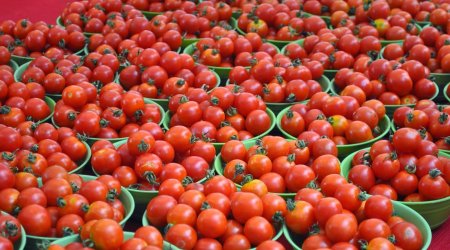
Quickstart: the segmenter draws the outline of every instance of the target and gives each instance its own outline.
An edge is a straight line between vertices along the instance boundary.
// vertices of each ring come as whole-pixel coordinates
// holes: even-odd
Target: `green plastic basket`
[[[379,122],[378,126],[379,126],[382,132],[376,137],[368,141],[354,144],[341,145],[337,145],[338,153],[338,157],[341,158],[346,156],[351,153],[356,151],[367,147],[371,145],[382,138],[387,135],[390,129],[390,122],[389,118],[386,114]],[[290,108],[291,107],[287,107],[278,114],[277,119],[277,126],[278,128],[284,136],[285,138],[290,139],[295,139],[297,138],[293,136],[288,133],[284,130],[282,129],[281,124],[281,120],[284,115]]]
[[[14,60],[10,60],[9,64],[13,70],[14,73],[19,67],[19,65]]]
[[[275,236],[274,236],[272,240],[276,241],[277,240],[282,236],[283,232],[283,228],[281,226],[279,229],[278,228]],[[147,226],[151,225],[147,219],[146,214],[146,213],[145,211],[142,217],[142,224],[143,226]],[[256,248],[252,248],[249,250],[256,250]]]
[[[130,218],[134,211],[135,207],[135,203],[131,194],[123,187],[119,196],[120,201],[123,203],[126,213],[123,219],[119,224],[124,227],[126,223]],[[54,241],[63,239],[65,238],[53,237],[43,237],[39,236],[27,235],[27,241],[25,249],[39,249],[38,245],[39,246],[44,245],[48,245]],[[80,175],[84,181],[94,180],[97,178],[94,176],[84,175]],[[42,184],[41,178],[38,178],[39,185],[43,185]],[[70,237],[77,237],[77,235],[73,235],[75,236]]]
[[[159,104],[164,110],[168,110],[169,99],[165,99],[149,98],[145,98],[145,99],[153,101],[155,103]],[[219,86],[221,82],[221,79],[218,73],[214,71],[210,71],[216,76],[217,81],[217,85],[210,90],[209,89],[208,93],[212,91],[215,87]]]
[[[271,120],[271,125],[269,129],[263,133],[252,138],[247,140],[242,141],[244,142],[254,142],[259,139],[270,133],[274,128],[276,123],[276,117],[272,110],[269,108],[267,108],[266,111],[269,116]],[[169,111],[167,111],[166,114],[165,119],[163,123],[163,127],[168,130],[171,117]],[[212,143],[216,149],[217,152],[219,152],[225,143]]]
[[[26,233],[22,225],[21,227],[21,238],[14,243],[14,250],[21,250],[25,249],[27,237]],[[9,214],[3,211],[1,211],[1,214],[4,215],[9,215]]]
[[[71,243],[77,242],[81,242],[79,235],[74,235],[62,238],[61,238],[53,242],[52,245],[57,245],[65,247]],[[163,243],[163,249],[166,250],[174,250],[178,249],[173,245],[165,241]],[[127,240],[134,237],[134,232],[124,232],[124,240]]]
[[[416,22],[422,29],[427,26],[430,26],[431,24],[431,22],[427,21],[416,21]]]
[[[422,235],[424,243],[421,249],[426,250],[431,245],[432,234],[431,230],[429,226],[422,216],[412,209],[398,202],[393,201],[393,206],[395,211],[397,215],[401,217],[407,221],[415,225],[420,231]],[[301,245],[306,236],[297,235],[289,230],[285,224],[283,227],[283,233],[285,237],[294,250],[302,250]]]
[[[450,215],[450,196],[442,199],[420,202],[403,202],[399,201],[395,203],[400,203],[414,210],[424,218],[430,227],[431,229],[435,229],[441,225],[447,220]],[[341,165],[341,175],[347,179],[350,170],[352,166],[351,165],[352,160],[358,151],[355,152],[347,156],[343,161]],[[444,153],[440,151],[438,155],[450,158],[450,155]],[[366,148],[363,150],[368,150],[371,148]]]
[[[447,93],[447,91],[448,91],[450,87],[450,83],[449,83],[444,87],[443,92],[444,96],[448,103],[450,103],[450,97]]]
[[[220,153],[215,157],[214,162],[214,169],[217,174],[223,176],[224,166],[224,162],[223,162],[221,157],[221,153]],[[296,194],[297,193],[276,193],[276,194],[285,199],[292,198],[294,198]],[[248,149],[256,144],[256,141],[243,141],[244,146]],[[242,185],[235,183],[235,184],[239,191],[242,187]]]
[[[416,105],[414,104],[406,104],[402,105],[384,105],[386,110],[386,114],[390,117],[392,117],[395,110],[401,107],[407,106],[412,108]],[[331,83],[332,83],[330,89],[332,94],[339,95],[340,92],[336,87],[334,83],[334,78]],[[437,91],[435,93],[429,100],[435,100],[439,94],[439,88],[435,81],[434,83]]]
[[[92,153],[92,152],[89,145],[85,142],[82,142],[85,146],[87,150],[86,154],[83,159],[78,162],[77,163],[77,168],[76,168],[68,173],[72,174],[79,174],[83,172],[84,167],[88,164],[89,164]]]

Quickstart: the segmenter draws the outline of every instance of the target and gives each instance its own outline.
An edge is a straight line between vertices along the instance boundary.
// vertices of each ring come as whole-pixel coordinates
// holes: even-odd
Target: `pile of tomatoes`
[[[28,19],[21,19],[16,22],[9,20],[2,22],[0,28],[1,33],[0,38],[0,46],[7,47],[13,56],[30,57],[35,58],[44,55],[49,58],[59,57],[79,51],[85,46],[85,40],[86,38],[82,32],[75,30],[67,30],[58,26],[49,25],[44,22],[31,23]]]
[[[92,223],[96,220],[103,219],[109,219],[121,222],[127,213],[133,211],[126,211],[122,201],[117,198],[121,193],[121,187],[119,182],[111,176],[102,176],[97,179],[87,180],[76,174],[71,174],[61,166],[53,165],[44,170],[39,181],[36,176],[29,172],[12,173],[8,166],[2,163],[0,166],[3,180],[0,195],[2,199],[1,210],[16,215],[28,235],[54,237],[61,237],[79,233],[80,227],[87,223]]]
[[[401,107],[396,110],[393,115],[393,123],[397,129],[398,128],[406,127],[418,130],[422,138],[428,141],[434,141],[438,149],[445,150],[450,150],[450,145],[448,139],[450,135],[450,117],[449,106],[445,106],[440,109],[438,107],[433,101],[427,100],[422,100],[417,103],[414,108],[406,107]]]
[[[337,89],[342,91],[351,86],[352,90],[350,95],[363,100],[375,98],[379,100],[386,105],[395,105],[414,104],[423,99],[429,99],[435,96],[439,90],[434,82],[428,79],[430,73],[429,69],[418,61],[414,60],[409,60],[402,63],[395,61],[389,61],[385,59],[378,59],[373,62],[368,56],[361,64],[361,68],[355,68],[351,69],[345,68],[338,71],[335,76],[334,83]]]
[[[237,35],[236,31],[230,30],[232,31],[225,31],[225,35],[215,37],[215,39],[211,38],[202,38],[196,43],[192,55],[198,62],[209,66],[220,67],[225,67],[242,66],[246,67],[251,66],[252,61],[264,58],[271,58],[277,54],[277,48],[273,45],[269,43],[263,42],[261,36],[256,33],[251,32],[244,35]]]
[[[364,142],[373,139],[389,128],[380,128],[379,123],[384,119],[386,111],[384,105],[378,100],[366,100],[350,94],[346,94],[348,86],[343,92],[343,96],[331,96],[324,92],[319,92],[313,95],[307,104],[296,104],[292,106],[283,114],[279,124],[279,127],[288,134],[301,140],[305,140],[309,144],[324,136],[331,139],[337,145],[351,144]]]
[[[450,109],[431,100],[440,91],[432,77],[445,78],[450,69],[449,4],[440,1],[396,0],[284,0],[189,1],[177,0],[81,0],[68,3],[58,20],[60,27],[23,19],[0,23],[0,209],[11,215],[0,215],[0,245],[8,249],[17,244],[23,227],[28,235],[55,238],[78,234],[80,239],[64,247],[53,245],[47,249],[144,249],[163,248],[170,244],[183,249],[285,249],[277,240],[284,231],[287,238],[303,249],[421,249],[427,242],[418,227],[393,213],[397,204],[391,200],[414,202],[445,199],[450,195],[450,161],[440,150],[450,150]],[[133,233],[123,231],[122,226],[133,212],[126,206],[133,201],[144,214],[137,214],[145,224]],[[355,152],[348,167],[340,162],[344,150],[360,143],[372,144],[370,148]],[[276,120],[271,107],[285,107]],[[392,138],[387,140],[389,121],[392,117]],[[334,78],[330,87],[324,74]],[[80,171],[98,176],[77,175]],[[279,131],[271,131],[277,122]],[[12,59],[21,64],[18,70]],[[86,163],[93,169],[82,169]]]
[[[349,181],[367,191],[371,194],[378,194],[386,196],[393,200],[413,201],[414,202],[447,198],[450,194],[449,179],[450,163],[449,159],[444,157],[438,157],[438,148],[434,143],[426,138],[422,139],[420,134],[417,130],[410,128],[402,128],[393,133],[392,142],[385,140],[381,140],[374,143],[370,149],[357,152],[353,158],[348,176]]]
[[[247,11],[247,9],[243,9],[243,12],[237,20],[237,27],[244,33],[253,32],[258,34],[265,39],[273,40],[290,41],[297,40],[306,36],[306,34],[311,33],[317,34],[320,30],[328,28],[326,22],[318,16],[313,16],[301,18],[301,13],[298,5],[289,6],[285,4],[262,3]]]

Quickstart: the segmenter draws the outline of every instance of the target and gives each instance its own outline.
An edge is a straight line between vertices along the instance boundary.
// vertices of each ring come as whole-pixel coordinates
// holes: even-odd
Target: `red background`
[[[45,21],[48,23],[54,24],[57,17],[62,11],[66,3],[72,0],[0,0],[0,21],[8,19],[16,20],[22,18],[27,18],[33,22],[40,21]],[[434,231],[433,232],[433,236],[432,243],[429,249],[434,250],[448,249],[450,245],[450,219],[444,225]]]

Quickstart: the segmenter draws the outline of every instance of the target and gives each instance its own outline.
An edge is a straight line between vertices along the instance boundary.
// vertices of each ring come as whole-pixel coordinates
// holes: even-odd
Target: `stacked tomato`
[[[78,139],[73,132],[62,129],[56,130],[50,123],[34,123],[29,121],[19,123],[15,128],[6,126],[2,124],[0,131],[0,139],[5,143],[0,145],[1,159],[3,163],[10,168],[31,173],[39,177],[43,174],[47,167],[54,165],[58,165],[68,171],[72,171],[77,168],[77,163],[82,161],[86,155],[88,149],[85,144]]]
[[[171,30],[175,30],[183,34],[184,39],[190,39],[200,37],[213,37],[219,30],[224,29],[229,30],[233,29],[232,24],[229,23],[231,19],[232,13],[231,7],[227,4],[222,2],[220,3],[214,4],[210,1],[203,1],[197,5],[193,2],[186,2],[184,8],[178,9],[172,12],[168,11],[161,15],[155,17],[150,20],[152,31],[157,34],[166,33]],[[191,6],[185,6],[189,4]]]
[[[244,35],[246,36],[239,35],[234,31],[225,31],[226,33],[221,36],[217,36],[213,38],[204,38],[199,40],[195,45],[193,56],[198,62],[209,66],[222,67],[245,66],[251,66],[252,59],[258,59],[275,56],[277,53],[276,47],[272,44],[263,42],[262,38],[256,33],[251,32]]]
[[[196,65],[192,57],[186,54],[181,54],[171,51],[165,53],[161,56],[154,50],[150,48],[142,51],[142,53],[138,56],[136,65],[131,65],[123,69],[120,74],[119,79],[122,86],[126,89],[139,91],[145,98],[167,99],[178,94],[186,95],[192,92],[202,92],[206,96],[206,92],[219,85],[220,79],[204,65]]]
[[[341,27],[328,32],[324,32],[318,35],[312,35],[305,38],[302,45],[295,43],[288,44],[284,49],[284,54],[292,60],[299,59],[306,65],[310,63],[310,61],[316,61],[321,63],[323,68],[327,70],[330,69],[353,68],[358,68],[369,58],[377,57],[378,53],[382,48],[380,40],[374,36],[370,36],[360,37],[361,39],[352,34],[352,30],[346,27]]]
[[[445,106],[440,109],[438,107],[433,101],[427,100],[421,100],[416,104],[414,108],[406,107],[397,108],[393,115],[393,122],[396,128],[406,127],[415,129],[419,131],[423,139],[427,140],[426,144],[434,147],[432,143],[434,141],[438,149],[445,150],[450,150],[450,140],[449,142],[450,134],[450,106]]]
[[[119,181],[122,186],[130,188],[136,188],[142,190],[159,190],[159,194],[164,194],[165,190],[175,188],[184,189],[183,185],[186,185],[192,182],[197,182],[206,177],[209,167],[215,156],[215,149],[212,144],[196,139],[192,135],[188,128],[181,126],[176,126],[170,129],[164,134],[161,128],[154,126],[151,128],[143,128],[131,134],[126,142],[116,148],[110,142],[104,141],[100,141],[92,146],[92,153],[91,164],[94,171],[98,174],[111,174]]]
[[[363,100],[375,98],[381,101],[384,105],[389,105],[414,104],[419,100],[428,99],[434,96],[438,90],[434,82],[428,79],[429,74],[429,70],[418,61],[414,60],[410,60],[403,63],[395,61],[389,61],[385,59],[380,59],[373,61],[368,57],[361,63],[360,67],[351,69],[345,68],[338,71],[333,82],[339,90],[344,90],[351,86],[352,90],[350,96],[358,96]]]
[[[107,219],[101,219],[94,222],[85,224],[82,228],[80,234],[81,242],[72,242],[64,247],[57,245],[52,245],[47,248],[49,250],[62,250],[85,249],[94,249],[94,247],[98,249],[115,249],[130,250],[141,249],[145,250],[158,249],[162,249],[164,244],[162,235],[154,226],[144,226],[137,229],[131,238],[127,237],[129,233],[123,231],[119,224],[113,220]]]
[[[42,177],[39,182],[36,176],[28,172],[19,172],[14,174],[7,164],[2,163],[0,167],[3,180],[0,193],[2,200],[1,209],[9,213],[15,214],[29,235],[52,237],[61,237],[78,233],[81,226],[92,221],[102,219],[112,219],[118,222],[122,221],[126,212],[121,200],[117,198],[121,191],[120,183],[111,176],[102,176],[95,180],[84,180],[78,174],[69,174],[66,169],[56,164],[52,164],[42,172]]]
[[[337,149],[335,144],[328,138],[321,138],[307,146],[304,141],[288,141],[282,137],[272,136],[265,136],[255,145],[247,149],[242,142],[236,141],[227,142],[223,147],[221,151],[221,157],[225,164],[223,168],[223,175],[237,184],[243,185],[241,190],[253,192],[260,195],[265,194],[268,192],[275,193],[286,193],[284,192],[296,193],[306,186],[313,186],[315,181],[320,181],[328,175],[340,173],[340,163],[337,157]]]
[[[26,19],[21,19],[16,22],[9,20],[3,21],[0,27],[1,34],[0,37],[0,46],[6,47],[11,51],[12,55],[26,57],[31,57],[35,58],[44,55],[50,58],[62,56],[81,50],[85,45],[85,37],[82,32],[74,30],[66,30],[58,26],[53,26],[43,22],[32,23]]]
[[[334,1],[324,0],[318,1],[320,0],[306,0],[303,5],[303,11],[313,15],[324,16],[333,16],[334,12],[341,11],[351,14],[355,14],[358,7],[362,5],[362,0],[342,0]]]
[[[54,58],[49,58],[45,56],[41,56],[30,62],[18,80],[27,83],[32,82],[33,86],[32,90],[40,94],[44,93],[51,94],[61,94],[66,87],[70,85],[79,85],[86,89],[94,87],[93,83],[100,87],[104,84],[113,82],[115,77],[115,73],[119,68],[119,61],[113,54],[104,55],[97,53],[91,53],[82,60],[80,56],[72,55],[66,58],[62,57]],[[96,89],[92,94],[96,94]]]
[[[53,119],[55,125],[73,129],[77,133],[90,137],[105,138],[113,139],[111,138],[127,137],[138,130],[142,127],[152,127],[161,121],[163,114],[161,114],[160,106],[154,103],[146,103],[141,94],[135,91],[131,91],[123,93],[123,89],[117,83],[110,83],[102,88],[98,97],[97,94],[97,89],[92,85],[87,89],[77,85],[72,85],[65,88],[62,95],[62,100],[58,101]]]
[[[13,70],[11,66],[9,65],[11,61],[11,54],[7,47],[3,46],[0,46],[0,69],[5,70],[5,69],[13,73]]]
[[[166,227],[165,240],[177,247],[188,249],[194,249],[198,247],[210,247],[228,249],[247,249],[258,246],[258,249],[284,249],[281,244],[270,240],[281,230],[281,223],[283,216],[286,212],[286,201],[278,195],[270,193],[260,196],[250,192],[236,191],[235,185],[229,180],[222,176],[214,176],[202,185],[181,190],[173,189],[163,195],[159,195],[150,201],[147,206],[145,217],[149,224],[159,228]]]
[[[424,241],[422,234],[416,226],[400,217],[393,215],[394,210],[392,202],[389,198],[381,195],[375,195],[367,198],[356,185],[347,183],[340,175],[330,175],[321,182],[322,192],[327,192],[328,197],[324,197],[322,193],[316,189],[307,188],[302,190],[303,195],[296,198],[296,202],[288,202],[288,211],[285,217],[285,221],[290,233],[291,237],[299,235],[307,235],[301,245],[302,249],[309,250],[322,248],[343,249],[357,249],[361,248],[372,249],[394,249],[398,247],[402,249],[418,250],[422,248]],[[395,237],[395,243],[390,240],[391,236]]]
[[[262,97],[263,101],[270,103],[295,102],[303,101],[310,98],[315,93],[322,91],[322,87],[317,81],[322,77],[323,69],[320,63],[313,61],[300,65],[298,61],[291,62],[288,58],[277,55],[276,60],[269,57],[261,59],[253,64],[250,70],[238,65],[232,69],[229,74],[229,86],[234,88],[232,84],[239,85],[239,91],[251,93]],[[276,67],[274,61],[279,62]],[[281,61],[286,63],[280,65]]]
[[[196,2],[200,2],[198,1],[186,1],[182,0],[180,1],[166,0],[162,1],[146,0],[127,0],[123,2],[125,2],[128,4],[133,6],[138,9],[142,11],[159,12],[163,12],[181,10],[191,10],[196,7]]]
[[[368,150],[359,151],[352,159],[351,168],[348,175],[349,180],[371,194],[377,194],[384,195],[393,200],[416,201],[421,201],[441,199],[449,196],[450,192],[449,183],[450,159],[443,157],[438,157],[438,148],[433,142],[426,139],[422,139],[418,131],[411,128],[401,128],[395,132],[392,138],[392,142],[385,140],[378,141]]]
[[[287,133],[292,136],[305,141],[309,144],[324,136],[331,139],[334,144],[339,145],[351,144],[364,142],[372,139],[382,133],[381,129],[378,125],[385,115],[385,108],[381,102],[376,100],[372,100],[366,101],[354,95],[332,96],[323,92],[318,92],[312,96],[308,104],[294,104],[282,117],[279,126]]]
[[[446,34],[441,34],[437,28],[430,26],[431,27],[426,27],[420,32],[419,36],[408,36],[404,41],[402,46],[398,44],[391,44],[385,47],[383,54],[383,57],[388,60],[402,60],[406,57],[406,60],[414,60],[418,61],[428,68],[432,73],[443,73],[441,72],[450,73],[450,55],[450,45],[447,44],[450,42],[450,35]]]
[[[253,32],[258,34],[265,39],[287,41],[297,40],[306,36],[306,34],[311,33],[317,34],[320,30],[328,28],[326,22],[318,16],[313,16],[302,18],[298,3],[294,3],[292,6],[274,1],[273,2],[260,4],[249,10],[243,9],[243,14],[238,19],[237,25],[240,30],[246,33]]]
[[[188,100],[185,96],[179,95],[172,97],[169,103],[169,109],[172,113],[168,127],[183,126],[188,127],[194,136],[207,141],[222,143],[232,140],[246,140],[262,134],[268,131],[271,127],[274,121],[266,107],[265,103],[254,95],[246,92],[240,93],[235,93],[229,87],[219,87],[214,89],[207,95],[198,96],[192,100]]]
[[[115,33],[114,37],[118,36],[124,39],[128,38],[131,31],[132,35],[134,28],[139,27],[143,20],[144,21],[148,22],[140,11],[129,5],[122,5],[122,0],[113,0],[109,1],[97,0],[92,0],[90,1],[76,1],[68,4],[61,15],[62,26],[63,24],[67,30],[94,33],[101,33],[106,35],[110,33]],[[139,25],[130,25],[134,22],[139,22]],[[134,21],[134,19],[140,20],[142,21]]]
[[[14,249],[14,245],[15,243],[20,241],[21,237],[25,237],[26,236],[22,236],[22,226],[18,220],[14,217],[8,214],[2,212],[0,216],[0,230],[1,234],[0,239],[0,245],[2,249],[10,250]]]

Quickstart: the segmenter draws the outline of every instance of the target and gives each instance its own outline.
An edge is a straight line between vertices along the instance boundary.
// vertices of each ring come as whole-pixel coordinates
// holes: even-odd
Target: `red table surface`
[[[26,18],[34,22],[39,21],[43,21],[54,24],[57,17],[59,16],[67,2],[71,2],[73,0],[0,0],[0,21],[8,19],[16,20],[22,18]],[[434,250],[448,249],[450,245],[450,219],[443,225],[434,231],[431,245],[429,249]]]

